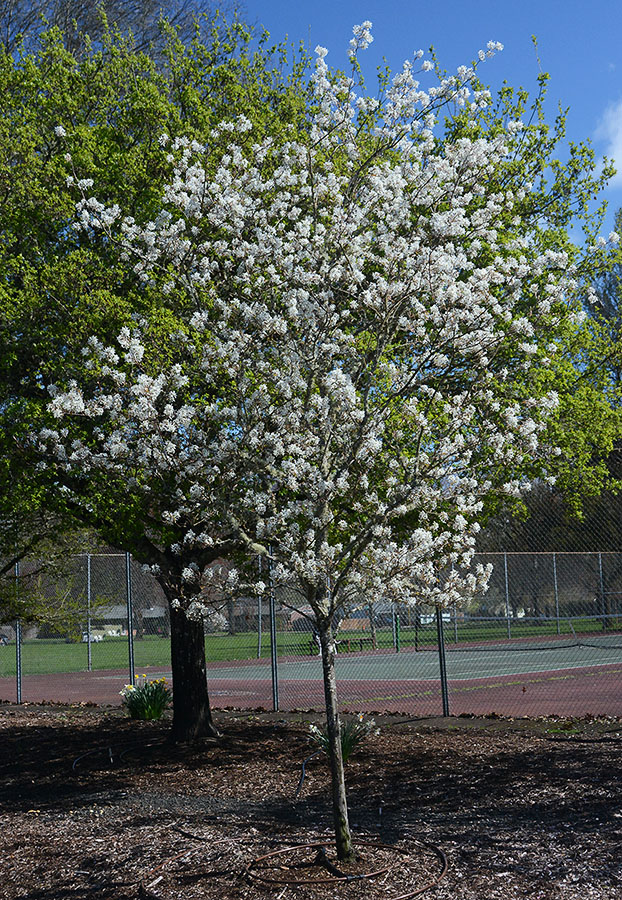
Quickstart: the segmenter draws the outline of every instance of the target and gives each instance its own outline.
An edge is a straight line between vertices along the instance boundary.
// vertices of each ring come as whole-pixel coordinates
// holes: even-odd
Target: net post
[[[437,603],[436,610],[436,619],[438,643],[440,677],[442,701],[443,717],[447,717],[450,715],[449,708],[448,683],[447,676],[445,646],[444,637],[444,629],[441,606]]]

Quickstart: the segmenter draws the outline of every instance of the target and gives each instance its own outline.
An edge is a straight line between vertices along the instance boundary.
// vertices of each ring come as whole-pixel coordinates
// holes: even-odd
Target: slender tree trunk
[[[143,640],[144,636],[144,626],[143,609],[138,608],[134,608],[133,613],[134,641]]]
[[[337,856],[339,860],[344,861],[352,858],[354,854],[348,818],[348,812],[341,745],[340,728],[335,671],[335,643],[330,623],[318,621],[317,625],[321,644],[324,688],[331,775],[333,817],[335,833]]]
[[[231,598],[227,603],[227,609],[228,621],[229,627],[228,632],[231,636],[236,634],[235,611],[235,607],[234,602]]]
[[[173,683],[173,739],[178,742],[189,742],[207,736],[217,736],[218,732],[214,725],[212,718],[207,687],[204,630],[202,621],[189,620],[182,609],[170,608],[171,636],[171,659]]]

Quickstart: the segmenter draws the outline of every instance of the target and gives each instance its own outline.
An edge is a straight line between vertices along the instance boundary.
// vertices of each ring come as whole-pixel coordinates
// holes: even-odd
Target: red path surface
[[[476,679],[449,681],[450,714],[497,714],[511,716],[538,715],[556,715],[575,716],[588,714],[622,716],[621,665],[602,666]],[[443,711],[439,681],[367,681],[339,680],[339,692],[343,709],[355,712],[397,712],[412,715],[438,715]],[[47,701],[73,703],[120,704],[119,692],[127,681],[127,669],[84,672],[24,676],[22,683],[22,703]],[[220,679],[213,674],[209,679],[210,699],[215,708],[233,707],[246,709],[263,708],[272,710],[272,689],[267,668],[267,678],[243,681]],[[320,681],[284,681],[279,682],[279,705],[281,709],[322,709],[323,691]],[[0,678],[0,700],[16,702],[16,686],[14,678]],[[169,674],[164,669],[140,669],[151,677]]]

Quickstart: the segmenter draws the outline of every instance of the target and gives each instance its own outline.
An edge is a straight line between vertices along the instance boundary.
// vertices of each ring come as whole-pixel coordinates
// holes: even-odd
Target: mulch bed
[[[0,717],[0,897],[9,900],[141,900],[264,898],[271,900],[394,900],[422,889],[433,900],[620,900],[622,896],[622,721],[611,719],[543,719],[457,718],[440,720],[376,717],[381,734],[370,736],[346,765],[351,821],[360,859],[339,871],[352,877],[337,882],[332,852],[328,771],[324,756],[310,760],[299,796],[295,797],[303,761],[313,750],[308,737],[308,721],[319,721],[318,715],[220,712],[215,716],[223,737],[186,748],[167,743],[169,722],[137,723],[124,718],[119,709],[1,704]],[[377,870],[383,872],[373,879],[358,877]]]

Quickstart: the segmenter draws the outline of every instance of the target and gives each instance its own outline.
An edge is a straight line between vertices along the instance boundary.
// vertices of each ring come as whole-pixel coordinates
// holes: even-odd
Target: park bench
[[[369,647],[376,650],[372,637],[357,637],[355,638],[344,638],[336,641],[337,651],[350,652],[363,651],[364,647]],[[309,643],[309,651],[310,655],[317,655],[318,651],[318,644],[313,638]]]

